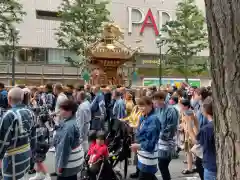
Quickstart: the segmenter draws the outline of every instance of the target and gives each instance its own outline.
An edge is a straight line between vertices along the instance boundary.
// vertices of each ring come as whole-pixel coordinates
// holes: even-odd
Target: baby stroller
[[[108,146],[109,155],[108,159],[104,159],[94,164],[94,166],[90,167],[89,168],[88,162],[88,158],[85,159],[85,164],[84,162],[83,167],[80,173],[81,175],[81,179],[84,180],[94,179],[99,180],[103,179],[103,180],[107,179],[112,180],[120,180],[123,178],[120,172],[120,171],[115,170],[116,165],[120,162],[124,161],[124,177],[125,179],[127,175],[128,159],[129,158],[131,153],[130,148],[132,136],[131,138],[131,131],[127,123],[121,121],[116,119],[112,119],[114,120],[111,120],[110,128],[110,132],[107,134],[106,143]],[[95,174],[93,176],[97,176],[96,177],[92,177],[92,173],[93,174]]]
[[[124,178],[126,178],[127,174],[128,162],[128,158],[132,157],[131,156],[131,152],[130,148],[132,140],[132,129],[126,122],[118,120],[119,119],[112,119],[110,125],[110,131],[108,134],[106,139],[108,147],[109,152],[111,155],[110,162],[113,168],[120,162],[124,161]]]
[[[111,156],[107,159],[103,159],[91,165],[88,164],[88,158],[86,155],[85,161],[81,170],[80,175],[81,175],[80,179],[83,180],[118,180],[122,180],[122,176],[120,172],[115,170],[114,169],[111,163],[111,158],[112,160],[113,156]]]

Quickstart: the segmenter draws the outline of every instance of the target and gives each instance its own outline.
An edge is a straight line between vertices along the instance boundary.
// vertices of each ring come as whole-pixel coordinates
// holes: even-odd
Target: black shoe
[[[134,173],[130,174],[130,178],[135,179],[137,179],[139,176],[139,172]]]
[[[37,173],[36,172],[36,170],[34,169],[32,169],[28,171],[28,173],[29,175]]]
[[[50,172],[50,176],[57,176],[57,173],[55,172],[51,173]]]
[[[178,159],[180,157],[178,156],[180,155],[176,154],[171,157],[174,159]]]
[[[176,153],[178,154],[182,149],[179,147],[177,147]]]

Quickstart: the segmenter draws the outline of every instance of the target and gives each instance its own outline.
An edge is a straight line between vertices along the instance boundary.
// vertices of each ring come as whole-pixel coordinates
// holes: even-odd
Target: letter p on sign
[[[133,24],[141,24],[143,23],[145,18],[144,16],[144,12],[141,10],[137,8],[129,7],[128,8],[128,33],[132,33],[132,30]],[[134,21],[132,17],[133,11],[139,12],[140,14],[140,20],[136,21]]]

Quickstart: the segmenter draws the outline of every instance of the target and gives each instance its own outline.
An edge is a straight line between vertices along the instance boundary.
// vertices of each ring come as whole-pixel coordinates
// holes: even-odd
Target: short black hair
[[[1,83],[0,81],[0,88],[4,89],[5,87],[4,83]]]
[[[84,91],[84,85],[78,85],[74,88],[78,91]]]
[[[140,98],[139,98],[137,102],[137,105],[141,106],[145,106],[145,105],[149,106],[153,104],[152,101],[152,99],[150,97],[144,96]]]
[[[177,104],[178,102],[178,96],[172,96],[171,98],[174,102],[175,103]]]
[[[120,92],[116,90],[115,93],[116,98],[117,97],[121,97],[122,96],[121,92]]]
[[[185,99],[185,98],[181,100],[180,103],[184,106],[190,107],[191,105],[190,100],[189,99]]]
[[[60,108],[66,111],[72,111],[72,114],[75,114],[77,112],[78,106],[73,100],[67,100],[63,101],[60,105]]]
[[[97,134],[97,139],[101,140],[105,140],[105,132],[103,131],[98,131]]]
[[[95,141],[96,140],[97,132],[96,130],[91,130],[89,131],[88,140],[91,141]]]
[[[213,101],[212,96],[211,98],[210,96],[206,98],[203,102],[203,107],[206,113],[209,115],[213,116]]]
[[[70,84],[68,84],[65,86],[71,89],[74,89],[74,86]]]
[[[51,83],[47,83],[49,84],[45,84],[47,85],[45,86],[48,92],[49,91],[53,91],[53,84]]]
[[[16,87],[20,87],[18,88],[24,89],[26,86],[22,84],[23,85],[19,85]]]
[[[54,88],[57,90],[62,92],[63,91],[63,87],[62,84],[55,84]]]
[[[168,94],[164,91],[157,91],[159,92],[155,92],[153,95],[153,99],[156,100],[165,100],[165,99],[167,95]]]

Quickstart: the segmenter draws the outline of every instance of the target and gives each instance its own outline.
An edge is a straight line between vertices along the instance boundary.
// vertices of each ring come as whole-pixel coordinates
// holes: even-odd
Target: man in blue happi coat
[[[153,101],[155,108],[155,112],[158,117],[160,121],[160,131],[158,145],[158,152],[159,158],[158,156],[159,164],[159,169],[161,173],[162,177],[163,180],[169,180],[171,179],[170,175],[169,168],[168,168],[175,150],[175,142],[174,137],[176,133],[177,129],[178,122],[179,116],[178,111],[173,107],[169,106],[166,102],[166,92],[162,91],[160,91],[153,94]]]
[[[106,116],[106,112],[105,101],[103,93],[100,90],[100,86],[95,86],[93,89],[93,94],[94,92],[95,96],[92,102],[91,103],[92,120],[91,121],[91,130],[103,130],[104,128],[104,123]]]
[[[11,108],[5,113],[3,117],[0,121],[0,167],[2,170],[2,175],[4,180],[18,180],[23,178],[28,171],[30,164],[31,149],[36,147],[36,132],[34,126],[35,118],[34,114],[31,110],[26,108],[26,106],[22,104],[24,94],[23,90],[18,87],[14,87],[9,91],[8,96],[8,101]]]
[[[5,114],[5,112],[8,107],[8,103],[7,96],[8,92],[5,90],[5,86],[4,84],[0,82],[0,116],[1,118],[4,112]]]
[[[121,93],[119,91],[115,91],[114,94],[113,98],[116,100],[116,101],[113,107],[113,114],[112,112],[113,117],[111,118],[118,119],[122,119],[126,117],[126,107],[124,102],[122,98],[121,97]]]

